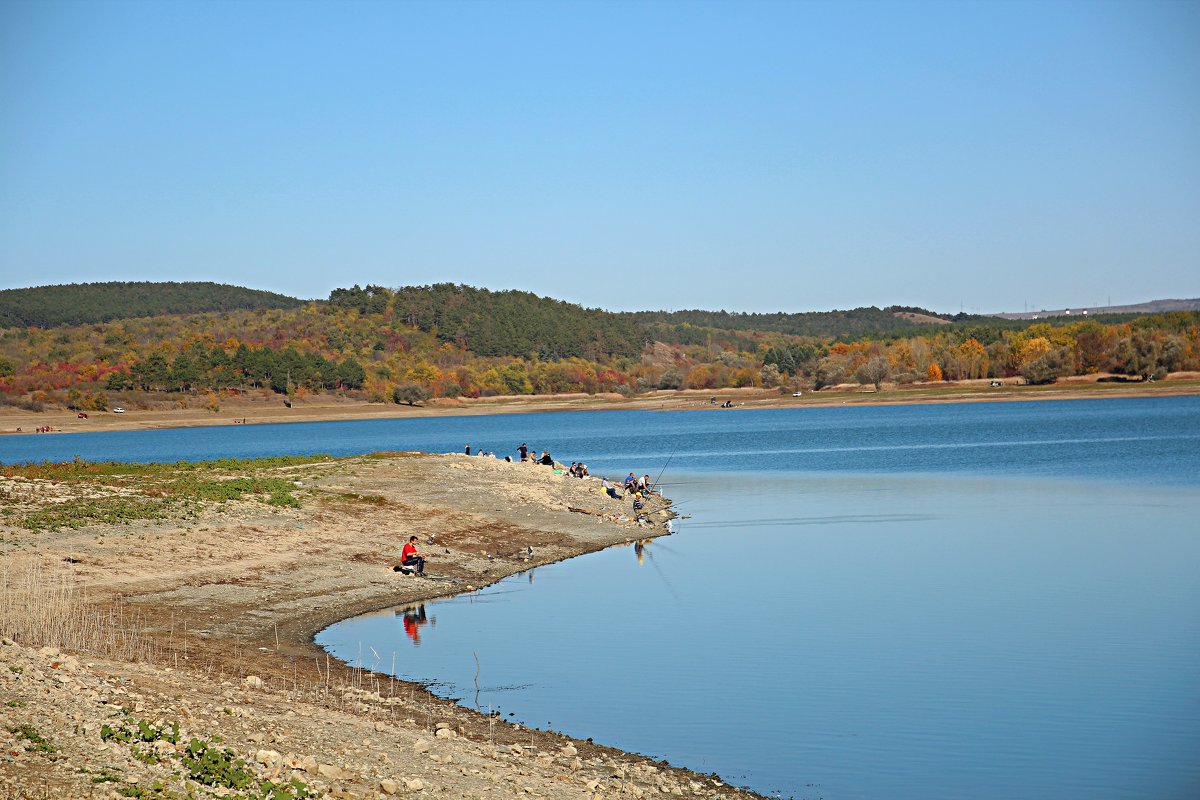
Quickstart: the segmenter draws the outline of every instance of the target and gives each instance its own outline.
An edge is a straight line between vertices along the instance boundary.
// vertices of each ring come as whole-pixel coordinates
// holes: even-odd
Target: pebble
[[[278,752],[274,750],[269,750],[261,749],[256,752],[255,760],[266,765],[272,765],[282,761],[282,755]]]
[[[337,766],[329,764],[319,764],[317,768],[317,774],[323,777],[337,780],[346,778],[350,775],[343,769]]]
[[[423,739],[418,739],[413,746],[413,750],[417,753],[428,753],[432,748],[429,742]]]

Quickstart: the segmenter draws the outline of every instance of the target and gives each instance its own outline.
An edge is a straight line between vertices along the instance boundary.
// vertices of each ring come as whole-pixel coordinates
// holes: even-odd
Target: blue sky
[[[897,304],[984,312],[1200,297],[1200,2],[1132,2],[244,2],[0,1],[0,288],[104,280],[213,280],[315,298],[352,283],[395,286],[449,281],[497,289],[517,288],[606,309],[816,310]]]

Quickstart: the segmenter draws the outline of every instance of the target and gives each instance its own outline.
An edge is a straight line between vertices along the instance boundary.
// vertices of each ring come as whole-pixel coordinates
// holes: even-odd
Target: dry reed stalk
[[[149,637],[143,635],[140,616],[129,620],[123,610],[112,608],[106,610],[90,603],[87,597],[77,590],[69,572],[63,569],[52,575],[36,563],[27,563],[22,570],[6,563],[0,576],[0,634],[27,646],[41,647],[50,646],[71,652],[87,653],[129,661],[153,661],[160,651]]]

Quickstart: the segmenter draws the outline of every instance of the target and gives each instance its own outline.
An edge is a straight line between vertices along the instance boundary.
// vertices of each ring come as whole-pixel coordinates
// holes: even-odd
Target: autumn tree
[[[405,383],[396,386],[393,391],[393,401],[397,404],[404,404],[413,406],[430,398],[430,392],[424,387],[413,383]]]
[[[889,377],[890,369],[887,359],[881,356],[875,356],[856,369],[856,379],[863,384],[869,383],[874,385],[875,391],[880,391],[883,382]]]
[[[1070,350],[1065,347],[1054,347],[1021,367],[1020,373],[1031,385],[1054,383],[1058,377],[1066,374],[1070,359]]]

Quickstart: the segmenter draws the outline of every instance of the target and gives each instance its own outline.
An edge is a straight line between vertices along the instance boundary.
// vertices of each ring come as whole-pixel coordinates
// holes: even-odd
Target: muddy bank
[[[456,707],[412,685],[338,665],[311,642],[316,631],[349,615],[466,591],[536,565],[665,533],[669,509],[661,498],[652,498],[645,526],[629,520],[631,506],[605,496],[598,482],[555,475],[550,468],[454,455],[396,454],[324,461],[272,469],[296,486],[301,508],[277,507],[246,500],[203,507],[186,518],[35,533],[6,526],[0,544],[5,589],[0,671],[4,698],[0,797],[72,797],[221,795],[187,767],[189,741],[210,742],[216,737],[243,762],[248,780],[286,786],[297,780],[318,797],[533,797],[750,796],[718,780],[550,732],[533,731]],[[8,503],[83,501],[81,486],[7,479],[1,488]],[[392,571],[405,537],[417,534],[439,580],[406,577]],[[136,731],[142,722],[152,741],[122,740],[119,730]],[[167,741],[173,723],[180,724],[178,742]],[[228,796],[255,797],[243,786]]]

